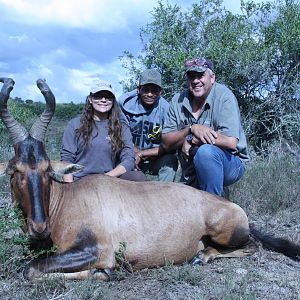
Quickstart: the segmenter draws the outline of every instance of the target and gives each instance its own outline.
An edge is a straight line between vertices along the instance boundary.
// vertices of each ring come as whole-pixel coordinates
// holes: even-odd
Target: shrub
[[[300,184],[299,167],[298,162],[292,154],[286,152],[282,149],[272,150],[268,155],[267,157],[257,156],[253,160],[249,165],[243,178],[230,188],[232,193],[231,192],[232,198],[248,212],[261,215],[271,214],[275,214],[279,211],[292,207],[299,207]]]
[[[67,103],[60,104],[59,102],[56,106],[55,116],[58,118],[63,119],[70,119],[77,116],[82,112],[84,105],[85,104],[75,104],[73,102],[66,104]]]

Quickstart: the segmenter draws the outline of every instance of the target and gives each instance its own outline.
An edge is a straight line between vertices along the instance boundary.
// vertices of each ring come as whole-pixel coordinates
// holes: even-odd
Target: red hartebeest
[[[0,95],[0,116],[10,133],[14,144],[15,156],[6,164],[1,164],[0,173],[11,175],[11,188],[13,202],[19,205],[23,213],[27,230],[33,241],[42,243],[50,238],[58,249],[56,254],[47,258],[38,258],[29,263],[24,273],[26,278],[31,279],[38,278],[48,273],[58,273],[66,278],[81,279],[90,276],[96,279],[107,280],[109,272],[116,266],[115,254],[118,250],[120,243],[127,243],[123,254],[134,270],[150,267],[161,266],[168,261],[178,264],[185,262],[204,263],[216,257],[233,257],[249,255],[256,251],[250,238],[250,232],[267,247],[284,254],[299,261],[300,246],[283,239],[268,237],[253,229],[249,229],[248,219],[241,207],[224,199],[179,183],[147,182],[132,182],[99,174],[87,176],[73,183],[60,183],[63,174],[76,170],[80,166],[50,161],[46,153],[43,141],[47,127],[55,110],[55,98],[45,81],[39,79],[36,84],[46,99],[46,108],[38,121],[36,121],[29,132],[8,113],[7,102],[15,81],[8,78],[0,78],[3,83]]]

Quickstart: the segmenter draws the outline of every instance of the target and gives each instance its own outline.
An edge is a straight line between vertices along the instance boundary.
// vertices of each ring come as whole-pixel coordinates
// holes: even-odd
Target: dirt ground
[[[116,271],[114,280],[109,282],[81,281],[70,281],[66,282],[60,279],[45,280],[37,283],[30,283],[25,281],[22,276],[22,269],[24,265],[12,270],[7,265],[1,268],[0,289],[0,299],[93,299],[229,299],[300,299],[300,264],[280,254],[260,248],[254,255],[244,258],[219,259],[205,265],[192,267],[188,263],[181,266],[169,265],[155,269],[148,269],[132,274],[122,271]],[[257,226],[267,225],[267,230],[280,236],[285,236],[296,242],[300,242],[300,229],[299,222],[295,219],[299,212],[285,212],[289,217],[289,224],[279,224],[274,220],[254,220]],[[10,202],[10,196],[7,194],[0,199],[1,206]],[[12,249],[12,259],[19,254]]]

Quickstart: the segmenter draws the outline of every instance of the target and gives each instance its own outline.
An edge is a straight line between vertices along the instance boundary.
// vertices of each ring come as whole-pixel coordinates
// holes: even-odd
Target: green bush
[[[83,110],[84,104],[75,104],[73,102],[66,104],[67,103],[60,104],[59,102],[56,106],[55,116],[60,119],[70,119],[77,116],[81,114],[82,110]]]
[[[17,101],[10,99],[8,102],[8,110],[13,117],[23,126],[28,129],[29,129],[36,118],[40,115],[40,111],[44,109],[43,107],[38,104],[29,104],[22,101]],[[0,155],[3,151],[2,159],[7,157],[6,153],[10,151],[11,143],[10,136],[3,122],[1,120],[0,125],[1,142]]]
[[[175,4],[171,4],[167,1],[159,0],[153,9],[149,23],[139,31],[142,47],[141,53],[136,56],[126,50],[121,58],[122,65],[126,70],[129,78],[121,82],[125,91],[134,86],[142,69],[147,68],[154,68],[161,72],[163,80],[164,97],[169,100],[178,91],[185,87],[184,70],[184,60],[200,56],[209,57],[215,64],[215,70],[218,82],[227,84],[233,92],[237,98],[249,143],[258,153],[268,148],[269,143],[285,138],[299,143],[299,113],[300,107],[299,86],[300,70],[299,66],[300,32],[300,3],[296,0],[286,0],[266,1],[256,4],[252,1],[241,1],[241,13],[234,14],[222,7],[222,0],[204,0],[196,1],[187,9]]]
[[[34,105],[21,102],[12,100],[8,100],[8,110],[13,117],[25,127],[28,128],[32,125],[33,120],[38,117],[40,113],[39,112],[36,107],[33,109]],[[0,122],[0,129],[1,135],[5,130],[6,132],[6,128],[3,122]]]

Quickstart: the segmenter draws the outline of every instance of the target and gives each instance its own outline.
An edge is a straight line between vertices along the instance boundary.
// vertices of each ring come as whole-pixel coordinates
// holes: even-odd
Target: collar
[[[212,88],[208,96],[207,97],[203,106],[203,110],[208,109],[211,107],[212,107],[214,95],[215,93],[215,89],[216,83],[214,83]],[[184,98],[183,101],[183,105],[192,115],[192,101],[193,100],[189,99],[189,91],[187,88],[183,93]]]

